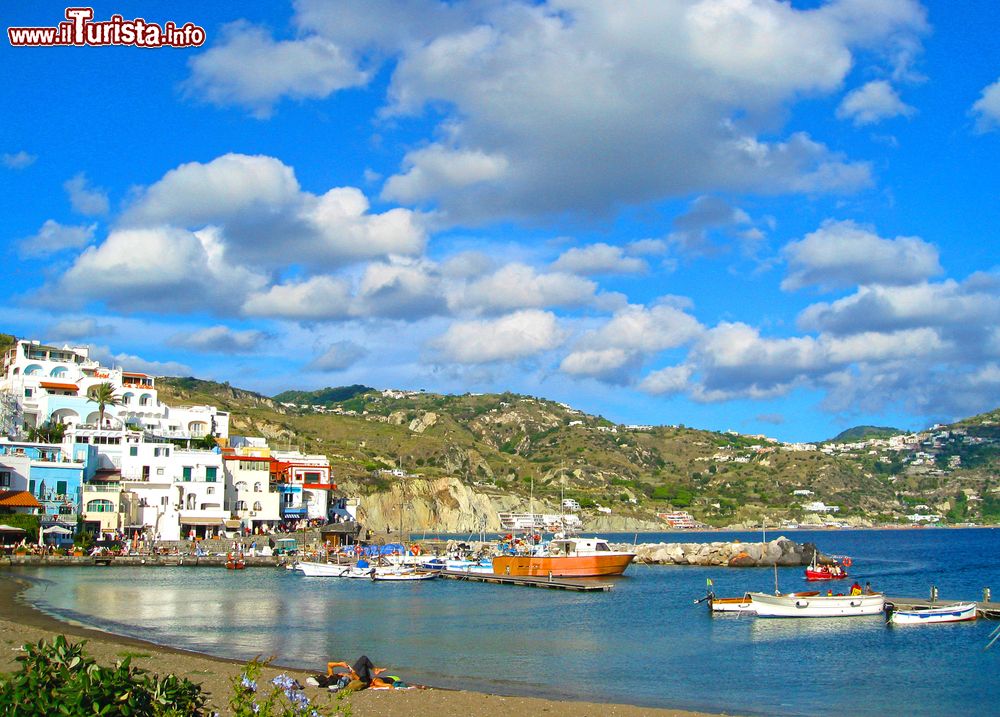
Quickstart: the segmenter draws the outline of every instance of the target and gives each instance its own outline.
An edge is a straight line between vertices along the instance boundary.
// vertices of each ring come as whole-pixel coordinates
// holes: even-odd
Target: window
[[[162,496],[161,499],[161,506],[166,506],[168,503],[168,497],[166,496]]]
[[[0,471],[0,487],[11,487],[11,471]]]
[[[30,479],[28,489],[30,493],[34,494],[35,492],[35,481],[34,479]]]
[[[57,495],[66,495],[68,488],[68,481],[57,481],[56,485],[58,486],[56,491]]]
[[[246,511],[246,502],[244,501],[237,501],[236,504],[235,510],[238,511]]]
[[[96,499],[88,502],[86,506],[86,512],[96,512],[100,513],[107,512],[115,512],[114,505],[111,501],[103,499]]]
[[[262,509],[262,505],[260,501],[256,501],[253,506],[253,510],[256,511],[261,511]]]
[[[213,495],[216,488],[212,487],[208,487],[206,490],[206,494],[209,495]]]
[[[156,470],[158,476],[160,476],[164,475],[164,468],[160,467],[159,466]]]
[[[319,483],[321,474],[317,472],[306,472],[304,475],[304,482],[311,483]]]
[[[24,391],[24,397],[29,398],[33,396],[33,389],[31,388],[25,388]]]
[[[154,447],[154,457],[169,457],[169,447]]]
[[[188,466],[184,466],[182,470],[183,481],[188,482],[192,481],[192,467]]]
[[[254,492],[262,492],[262,483],[257,481],[254,485]]]
[[[206,467],[206,482],[216,482],[217,469],[216,467]]]
[[[234,486],[234,487],[238,492],[247,490],[247,483],[244,481],[237,481]]]
[[[151,394],[142,394],[139,399],[139,406],[147,406],[151,405],[152,399]]]
[[[129,449],[129,455],[135,458],[138,454],[138,447],[136,446],[130,446]]]

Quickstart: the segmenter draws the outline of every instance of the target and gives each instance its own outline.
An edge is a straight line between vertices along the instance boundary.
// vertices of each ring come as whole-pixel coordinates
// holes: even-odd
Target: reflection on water
[[[885,628],[881,616],[802,619],[714,618],[692,601],[704,595],[706,578],[712,578],[718,595],[741,595],[748,590],[774,590],[772,570],[636,566],[608,592],[588,594],[444,581],[392,583],[305,577],[287,570],[187,568],[36,569],[22,572],[46,579],[27,595],[52,613],[74,617],[102,628],[171,645],[242,659],[274,655],[281,663],[318,670],[330,659],[353,659],[364,652],[412,681],[480,690],[746,714],[824,715],[835,711],[864,716],[888,714],[938,715],[990,712],[1000,700],[1000,681],[982,679],[995,671],[996,652],[982,652],[991,624],[903,629]],[[854,574],[895,596],[924,596],[933,581],[945,597],[977,598],[984,584],[1000,587],[1000,567],[987,556],[996,555],[998,530],[872,533],[842,531],[796,539],[816,541],[822,550],[853,556]],[[784,589],[805,589],[800,568],[781,568],[777,580]],[[915,673],[944,676],[897,693],[884,685],[912,684]]]

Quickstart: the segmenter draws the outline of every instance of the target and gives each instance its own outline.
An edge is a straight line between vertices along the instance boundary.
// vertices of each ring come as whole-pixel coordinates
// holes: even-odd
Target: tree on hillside
[[[111,406],[118,406],[122,405],[123,401],[121,397],[115,395],[115,387],[110,382],[105,382],[92,387],[89,392],[89,398],[98,404],[99,414],[99,426],[103,426],[106,407]]]

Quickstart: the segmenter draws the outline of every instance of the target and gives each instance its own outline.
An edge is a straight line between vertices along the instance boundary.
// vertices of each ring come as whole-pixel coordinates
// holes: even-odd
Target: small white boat
[[[966,602],[946,606],[928,607],[916,607],[901,609],[886,604],[886,610],[889,614],[888,622],[895,625],[915,625],[969,621],[977,619],[977,604],[973,602]]]
[[[438,572],[397,571],[393,572],[376,573],[371,579],[375,581],[415,581],[435,579],[439,576]]]
[[[300,561],[294,564],[294,569],[303,573],[303,575],[313,577],[343,577],[344,573],[354,569],[352,565],[339,564],[333,563],[320,563],[305,561]]]
[[[885,601],[883,594],[843,595],[822,595],[770,594],[751,592],[751,609],[760,617],[841,617],[871,615],[882,613]]]

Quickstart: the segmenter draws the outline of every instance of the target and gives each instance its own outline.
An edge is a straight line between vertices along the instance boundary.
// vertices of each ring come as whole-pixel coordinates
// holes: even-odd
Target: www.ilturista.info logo
[[[180,26],[170,20],[162,25],[145,21],[141,18],[126,20],[120,15],[114,13],[108,21],[94,21],[93,7],[70,7],[65,10],[65,21],[54,27],[10,27],[7,31],[11,46],[100,46],[117,45],[150,48],[169,47],[180,48],[201,46],[205,42],[206,34],[205,29],[190,22]]]

